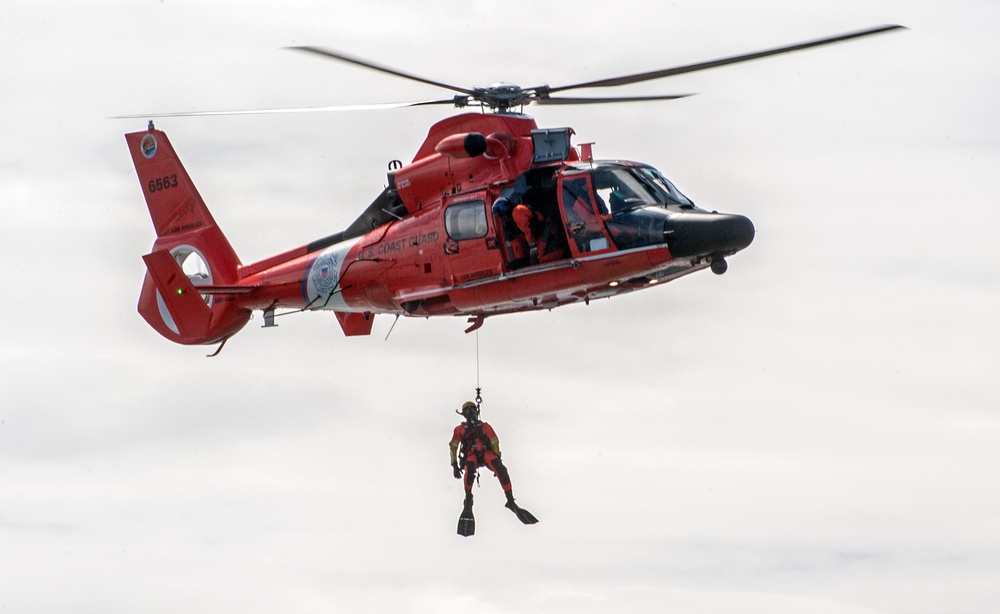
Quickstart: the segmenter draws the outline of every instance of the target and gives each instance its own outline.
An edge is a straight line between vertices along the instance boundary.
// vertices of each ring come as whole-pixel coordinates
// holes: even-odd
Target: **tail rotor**
[[[251,311],[238,306],[235,301],[222,301],[210,294],[199,294],[198,286],[234,285],[238,280],[239,258],[212,216],[175,152],[165,133],[154,128],[151,122],[148,131],[127,134],[126,139],[157,236],[150,254],[143,257],[147,269],[138,304],[138,311],[151,327],[169,340],[183,344],[210,344],[223,341],[240,330],[250,319]]]

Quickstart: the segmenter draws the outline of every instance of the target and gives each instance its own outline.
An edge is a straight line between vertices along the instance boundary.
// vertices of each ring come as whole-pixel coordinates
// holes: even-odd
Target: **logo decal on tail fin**
[[[152,134],[146,134],[142,139],[140,145],[140,151],[145,158],[150,159],[156,154],[157,146],[157,142],[155,136]]]

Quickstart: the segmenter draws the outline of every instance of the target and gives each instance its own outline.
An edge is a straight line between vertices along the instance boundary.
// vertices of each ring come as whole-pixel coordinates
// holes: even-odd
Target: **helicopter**
[[[480,328],[488,316],[547,309],[616,296],[656,286],[707,268],[720,275],[728,270],[727,258],[752,244],[756,230],[746,216],[702,210],[655,167],[641,162],[594,159],[592,143],[573,144],[574,130],[568,127],[541,128],[523,110],[526,105],[575,105],[676,99],[687,95],[568,98],[560,93],[577,89],[614,87],[689,73],[892,31],[904,26],[885,25],[827,38],[678,67],[556,87],[545,85],[524,88],[507,82],[472,89],[436,81],[319,46],[292,49],[452,91],[450,98],[368,106],[378,108],[436,105],[480,108],[435,122],[409,164],[390,163],[386,187],[348,228],[257,262],[244,265],[202,199],[166,134],[149,119],[148,129],[125,137],[157,236],[151,250],[143,258],[146,268],[137,311],[162,337],[180,344],[220,344],[214,355],[260,310],[265,328],[275,327],[275,316],[305,311],[333,311],[346,336],[370,335],[376,314],[414,317],[453,316],[468,317],[467,333]],[[139,118],[347,109],[343,106],[315,108],[188,112],[125,116]]]

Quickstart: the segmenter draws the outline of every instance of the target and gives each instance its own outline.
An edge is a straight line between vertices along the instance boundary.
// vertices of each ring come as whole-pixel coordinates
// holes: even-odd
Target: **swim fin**
[[[475,519],[473,514],[471,502],[464,504],[463,510],[458,521],[457,533],[462,536],[471,536],[475,534]]]
[[[538,519],[528,511],[518,506],[513,501],[509,501],[505,506],[512,511],[523,524],[529,525],[537,523]]]

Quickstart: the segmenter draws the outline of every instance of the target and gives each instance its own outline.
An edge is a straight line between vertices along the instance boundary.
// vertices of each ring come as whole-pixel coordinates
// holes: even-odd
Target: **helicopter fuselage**
[[[205,220],[192,222],[204,206],[194,187],[171,194],[199,201],[178,218],[182,203],[159,202],[172,192],[156,189],[156,177],[171,177],[170,162],[146,156],[150,136],[181,170],[181,183],[189,182],[164,133],[152,130],[127,136],[159,237],[147,261],[148,272],[138,310],[159,333],[179,343],[213,343],[237,333],[255,309],[263,311],[266,326],[280,310],[333,310],[347,335],[369,335],[375,313],[422,317],[446,315],[471,317],[471,331],[490,315],[544,309],[618,295],[657,285],[707,267],[722,273],[726,257],[751,244],[755,230],[747,217],[701,211],[654,167],[634,162],[593,160],[589,146],[573,147],[571,128],[540,130],[532,118],[516,114],[464,114],[434,124],[412,162],[389,173],[389,186],[347,230],[256,263],[242,266],[234,256],[216,255],[216,243],[227,242],[204,207]],[[195,275],[184,265],[191,253],[203,259],[208,271]],[[209,312],[184,297],[181,286],[198,291]],[[185,326],[182,321],[190,311],[201,312],[205,325]],[[152,258],[163,250],[173,259]]]
[[[369,335],[375,313],[411,316],[470,316],[473,331],[490,315],[551,308],[645,289],[707,267],[719,275],[727,270],[726,258],[751,244],[756,229],[747,217],[701,210],[652,166],[631,161],[594,161],[590,144],[573,147],[571,128],[539,129],[533,119],[513,111],[528,105],[579,105],[678,99],[688,94],[575,97],[562,95],[569,90],[617,87],[736,64],[903,29],[901,25],[889,24],[829,37],[690,64],[567,85],[525,87],[502,82],[485,88],[467,88],[431,79],[331,49],[305,45],[292,49],[452,91],[452,98],[372,105],[231,111],[199,111],[122,117],[243,114],[446,105],[464,108],[476,104],[492,113],[467,113],[436,122],[410,164],[391,166],[388,186],[355,221],[343,231],[252,264],[243,265],[196,190],[165,134],[153,128],[125,135],[157,235],[152,252],[143,257],[147,267],[138,307],[141,316],[164,337],[184,345],[223,342],[249,322],[253,310],[263,311],[265,327],[273,325],[277,310],[333,310],[346,335]]]

